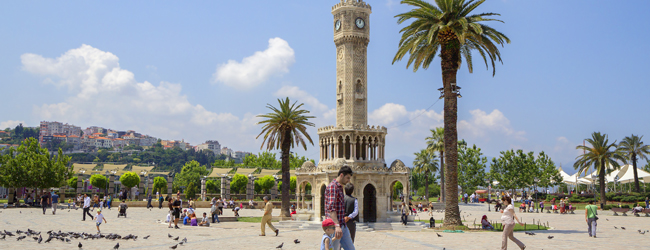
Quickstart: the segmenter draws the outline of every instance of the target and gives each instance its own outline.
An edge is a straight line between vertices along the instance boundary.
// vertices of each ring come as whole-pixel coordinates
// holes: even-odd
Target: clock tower
[[[334,42],[336,46],[336,94],[337,92],[336,105],[337,114],[336,119],[336,125],[340,126],[367,125],[367,48],[369,41],[369,17],[371,13],[371,7],[362,0],[341,0],[340,3],[332,7],[334,35]]]

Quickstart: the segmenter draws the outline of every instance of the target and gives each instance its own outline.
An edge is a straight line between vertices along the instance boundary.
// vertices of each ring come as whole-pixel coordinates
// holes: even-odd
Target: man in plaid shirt
[[[325,192],[325,212],[327,218],[331,218],[335,223],[335,237],[332,245],[334,250],[338,250],[342,248],[346,250],[355,250],[351,237],[350,232],[346,225],[344,218],[345,217],[344,196],[343,186],[350,182],[353,172],[349,166],[342,166],[338,173],[338,177],[329,184]]]

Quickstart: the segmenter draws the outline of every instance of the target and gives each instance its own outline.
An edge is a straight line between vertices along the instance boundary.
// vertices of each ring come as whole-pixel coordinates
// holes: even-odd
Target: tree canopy
[[[99,174],[95,174],[90,177],[90,183],[93,187],[94,188],[99,188],[103,190],[107,189],[108,185],[108,179],[103,175]]]
[[[20,146],[17,149],[13,148],[9,148],[6,153],[0,156],[0,186],[9,187],[21,187],[44,188],[60,187],[64,185],[66,180],[71,177],[72,170],[67,167],[70,157],[63,155],[63,151],[59,149],[57,155],[50,155],[46,149],[41,148],[37,140],[33,138],[29,138],[22,141]]]
[[[137,186],[140,182],[140,177],[135,173],[130,171],[125,173],[120,177],[120,181],[122,185],[130,189],[131,188]]]
[[[175,175],[174,181],[173,185],[178,187],[185,186],[187,191],[190,183],[194,183],[196,187],[199,186],[203,177],[208,175],[209,173],[205,166],[201,166],[199,162],[195,161],[189,161],[182,167],[181,172]]]
[[[505,189],[516,189],[535,186],[547,187],[561,182],[561,177],[555,165],[550,158],[544,152],[540,152],[536,158],[533,152],[524,153],[524,150],[510,150],[501,152],[499,158],[493,158],[490,173],[490,177],[499,182],[498,187]]]
[[[464,193],[473,193],[478,186],[487,186],[488,177],[485,171],[488,160],[483,155],[480,148],[475,145],[469,147],[465,144],[459,143],[458,150],[459,154],[458,159],[458,185],[462,188]]]
[[[162,194],[164,193],[165,194],[167,193],[167,189],[168,183],[166,179],[164,177],[158,176],[159,177],[155,177],[153,181],[153,188],[155,192],[156,190]]]
[[[230,188],[232,193],[238,193],[240,194],[245,193],[248,180],[248,177],[244,175],[240,174],[235,174],[232,179],[232,180],[230,184]]]

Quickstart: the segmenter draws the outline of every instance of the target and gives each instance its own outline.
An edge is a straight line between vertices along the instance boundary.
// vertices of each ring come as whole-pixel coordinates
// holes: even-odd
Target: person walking
[[[339,169],[337,178],[331,181],[325,191],[325,212],[326,217],[332,219],[335,223],[335,235],[333,245],[335,249],[355,250],[354,244],[351,238],[350,231],[345,222],[345,208],[343,186],[350,182],[353,172],[349,166],[345,165]]]
[[[263,199],[265,203],[265,210],[261,223],[261,234],[258,236],[265,236],[265,228],[267,224],[275,233],[277,237],[278,236],[279,230],[273,226],[271,222],[273,205],[269,200],[268,196],[264,196]]]
[[[212,222],[214,224],[216,219],[217,224],[218,223],[220,223],[219,218],[218,216],[219,212],[216,202],[216,201],[212,204],[211,208],[211,212]]]
[[[111,208],[112,202],[112,195],[109,195],[107,199],[107,207],[110,211]]]
[[[221,199],[223,198],[219,198],[217,201],[217,203],[219,211],[219,215],[223,215],[223,211],[224,201],[226,201]]]
[[[159,196],[158,201],[159,199],[159,209],[163,208],[162,207],[162,205],[164,200],[163,196]]]
[[[525,249],[526,247],[522,242],[515,238],[513,234],[513,230],[515,225],[515,220],[521,225],[523,225],[515,214],[514,207],[512,204],[512,199],[505,195],[502,199],[503,205],[506,207],[500,212],[504,214],[501,217],[503,228],[502,241],[502,245],[501,250],[507,250],[507,244],[508,238],[514,242],[518,245],[521,250]]]
[[[83,209],[83,213],[82,211],[83,216],[83,220],[84,222],[86,218],[86,214],[88,214],[91,218],[92,221],[94,219],[93,215],[91,215],[89,211],[90,209],[90,205],[91,201],[90,196],[89,198],[87,194],[84,194]]]
[[[44,191],[42,196],[41,197],[41,207],[42,205],[43,214],[45,214],[45,212],[49,203],[50,203],[50,197],[47,192]]]
[[[152,203],[151,205],[152,200],[152,196],[150,193],[147,198],[147,207],[146,207],[147,209],[152,208],[153,208]]]
[[[52,214],[55,215],[56,213],[59,197],[56,193],[57,192],[52,192],[51,198],[52,210]]]
[[[597,206],[593,204],[593,200],[590,200],[588,205],[585,208],[585,219],[588,225],[588,229],[589,237],[593,237],[596,238],[597,219]]]
[[[406,205],[405,202],[402,202],[401,211],[401,221],[404,226],[408,225],[407,224],[408,214],[410,213],[409,210]]]
[[[354,189],[354,185],[351,183],[347,183],[345,186],[345,195],[344,199],[345,207],[345,218],[346,226],[349,228],[352,241],[354,243],[356,232],[356,222],[360,221],[358,220],[358,200],[352,196]]]

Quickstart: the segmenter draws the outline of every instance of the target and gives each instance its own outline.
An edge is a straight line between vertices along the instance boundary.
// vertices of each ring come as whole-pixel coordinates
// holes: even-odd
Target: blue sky
[[[238,150],[258,152],[262,141],[254,139],[260,130],[256,115],[267,112],[266,103],[277,104],[276,98],[288,96],[303,103],[314,113],[317,128],[334,124],[335,82],[335,47],[333,41],[331,8],[338,0],[317,1],[195,1],[191,2],[125,1],[100,2],[70,1],[65,3],[12,1],[3,3],[0,12],[0,80],[2,92],[0,127],[14,126],[19,122],[35,127],[40,120],[56,120],[84,127],[96,125],[122,130],[133,129],[164,139],[184,139],[195,145],[207,140],[219,140],[221,144]],[[497,65],[496,77],[479,60],[474,60],[474,73],[470,75],[464,66],[458,71],[458,84],[463,87],[458,109],[459,137],[479,146],[489,158],[511,148],[547,153],[570,174],[574,172],[571,166],[578,153],[574,148],[594,131],[606,133],[615,141],[631,134],[648,135],[650,118],[644,112],[650,87],[647,83],[650,50],[646,44],[649,21],[643,17],[650,4],[646,1],[493,1],[483,4],[476,12],[498,12],[505,23],[490,24],[509,36],[513,42],[501,49],[503,65]],[[371,37],[368,52],[368,101],[369,123],[388,127],[386,154],[388,164],[398,157],[410,166],[413,153],[422,148],[429,129],[442,125],[442,100],[426,111],[437,100],[441,79],[438,59],[429,70],[406,69],[404,62],[391,63],[400,37],[395,15],[410,9],[395,0],[369,1],[373,11],[369,23]],[[305,153],[301,148],[295,152],[318,160],[318,148],[311,145]],[[318,138],[315,127],[309,131],[314,141]]]

